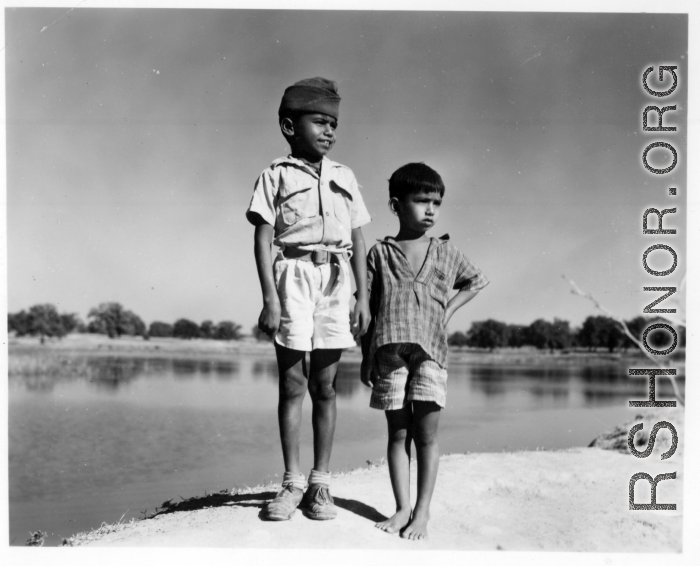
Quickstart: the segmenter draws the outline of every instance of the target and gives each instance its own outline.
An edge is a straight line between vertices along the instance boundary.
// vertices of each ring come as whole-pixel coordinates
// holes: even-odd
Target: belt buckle
[[[324,264],[329,262],[329,252],[325,250],[313,250],[311,254],[311,259],[314,264]]]

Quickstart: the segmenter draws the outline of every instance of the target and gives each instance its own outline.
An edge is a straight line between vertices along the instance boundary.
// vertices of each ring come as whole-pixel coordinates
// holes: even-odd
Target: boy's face
[[[392,198],[390,203],[392,208],[396,213],[399,218],[402,228],[407,228],[416,232],[427,232],[436,222],[439,216],[442,199],[439,192],[434,192],[430,193],[411,193],[402,199]]]
[[[311,161],[318,161],[330,151],[336,140],[336,130],[339,124],[335,118],[321,113],[302,114],[296,121],[285,119],[282,125],[283,132],[289,136],[293,156],[302,157]]]

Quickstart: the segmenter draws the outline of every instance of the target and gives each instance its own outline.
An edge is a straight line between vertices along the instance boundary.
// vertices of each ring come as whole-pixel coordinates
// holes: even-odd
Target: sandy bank
[[[452,455],[442,457],[432,508],[429,541],[409,542],[396,535],[388,535],[373,527],[374,523],[392,513],[394,505],[386,465],[362,469],[334,477],[332,489],[339,511],[337,521],[313,522],[298,512],[290,522],[262,522],[259,514],[265,502],[273,497],[278,486],[268,486],[237,493],[226,492],[176,503],[149,519],[113,527],[113,532],[83,533],[72,538],[72,544],[95,546],[218,547],[255,548],[456,549],[469,550],[538,550],[620,552],[678,552],[682,551],[683,415],[680,409],[658,413],[678,427],[681,440],[676,455],[662,462],[659,455],[668,448],[669,435],[660,432],[657,447],[650,458],[640,460],[624,452],[593,447],[556,451]],[[631,475],[642,471],[653,475],[676,472],[679,479],[659,483],[657,503],[677,503],[676,511],[628,511],[628,485]],[[649,502],[649,485],[641,481],[637,502]],[[658,415],[647,414],[644,430],[648,432]],[[601,445],[615,446],[615,435],[608,435]],[[620,427],[618,437],[630,428]]]

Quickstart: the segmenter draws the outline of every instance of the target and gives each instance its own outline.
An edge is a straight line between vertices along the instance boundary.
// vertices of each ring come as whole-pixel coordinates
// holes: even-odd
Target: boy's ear
[[[390,209],[394,215],[398,216],[399,212],[399,208],[400,202],[398,198],[396,197],[391,197],[388,203]]]
[[[294,136],[294,123],[292,119],[288,117],[283,117],[280,122],[280,127],[283,135],[288,136]]]

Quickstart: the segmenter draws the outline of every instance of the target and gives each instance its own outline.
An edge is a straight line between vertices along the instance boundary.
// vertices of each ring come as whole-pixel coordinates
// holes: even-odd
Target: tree
[[[176,321],[173,327],[173,336],[177,338],[186,339],[199,338],[199,326],[195,323],[187,319],[181,318]]]
[[[64,313],[59,315],[65,333],[70,333],[80,329],[81,327],[84,328],[84,324],[76,314],[72,313]]]
[[[154,321],[149,325],[148,335],[151,337],[173,337],[173,326],[170,324],[158,321]]]
[[[132,312],[124,309],[121,304],[114,302],[101,303],[97,308],[91,309],[88,315],[89,322],[88,327],[88,331],[92,333],[106,334],[111,338],[119,337],[125,335],[145,335],[146,329],[145,325],[141,319]]]
[[[555,318],[552,327],[552,339],[553,347],[557,349],[565,349],[571,347],[573,340],[573,335],[569,325],[569,322],[561,319]]]
[[[207,320],[202,322],[199,328],[200,337],[208,339],[215,338],[216,330],[211,320]]]
[[[47,303],[32,306],[28,312],[23,310],[15,314],[8,313],[8,331],[14,331],[17,336],[29,335],[34,336],[39,335],[43,344],[45,337],[62,337],[84,325],[77,315],[73,313],[67,313],[59,314],[55,306]]]
[[[456,331],[448,336],[448,345],[453,346],[459,347],[468,345],[468,339],[466,334],[460,331]]]
[[[55,306],[47,303],[32,306],[23,321],[26,325],[24,333],[34,336],[39,335],[43,344],[45,337],[63,337],[67,332],[62,323],[61,317],[58,312]]]
[[[229,321],[221,321],[217,326],[215,332],[215,338],[219,340],[239,340],[242,336],[242,326],[233,322]]]
[[[39,304],[31,307],[29,311],[31,333],[40,335],[42,339],[46,336],[50,337],[53,336],[60,337],[64,336],[66,332],[62,324],[61,318],[55,306],[51,304]]]
[[[508,329],[506,324],[492,319],[480,322],[474,322],[467,334],[468,345],[480,348],[487,348],[491,350],[498,347],[502,347],[507,344],[508,336]]]
[[[586,347],[590,350],[597,347],[606,347],[611,353],[617,347],[623,344],[624,340],[624,335],[621,326],[612,318],[605,316],[589,316],[585,320],[577,336],[577,340],[580,345]]]
[[[29,315],[24,309],[17,313],[8,313],[8,332],[15,332],[17,336],[22,336],[31,334],[31,319]]]
[[[554,349],[555,342],[554,338],[555,332],[553,324],[543,319],[537,319],[527,327],[526,333],[527,339],[527,343],[532,345],[539,349]]]
[[[521,325],[511,324],[513,325],[507,325],[508,332],[508,336],[507,345],[510,347],[514,347],[519,348],[527,343],[527,326]]]

